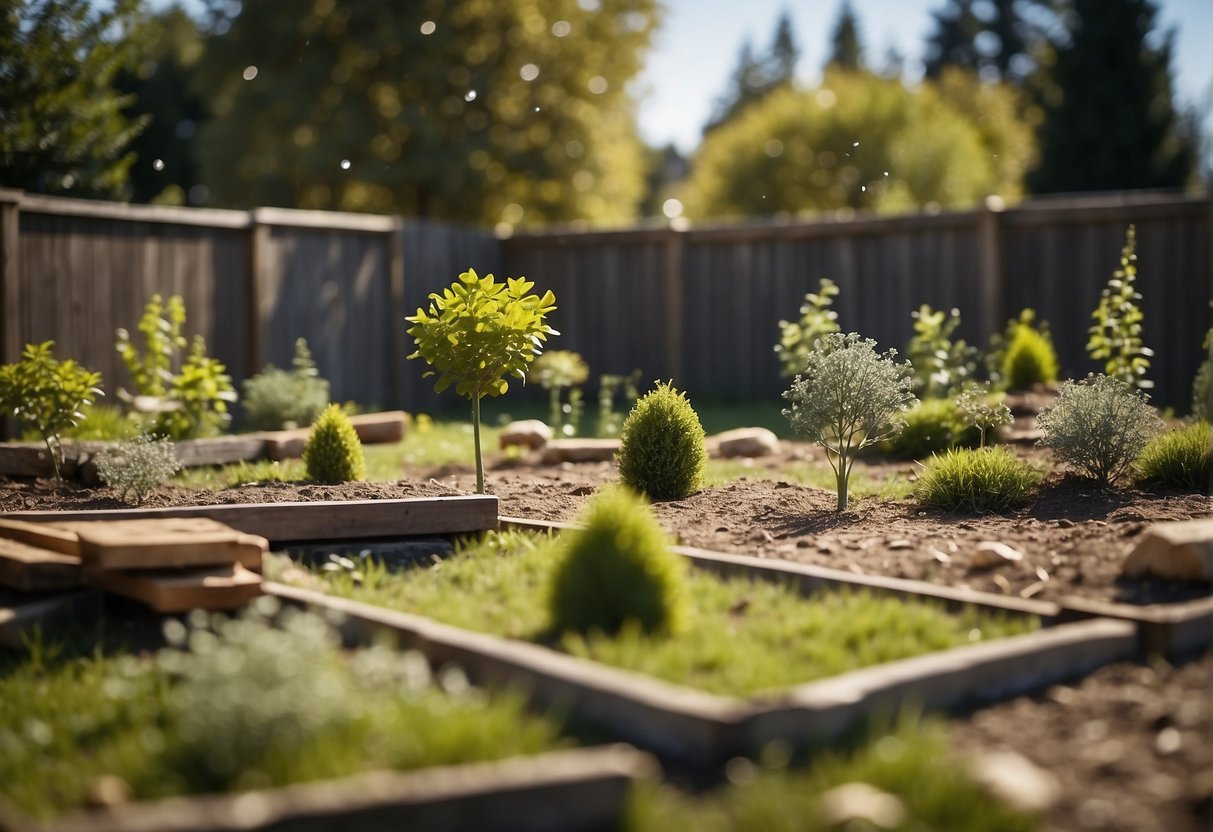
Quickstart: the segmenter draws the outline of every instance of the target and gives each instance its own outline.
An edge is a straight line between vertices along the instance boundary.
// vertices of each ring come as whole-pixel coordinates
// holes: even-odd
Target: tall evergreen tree
[[[760,57],[756,57],[751,41],[747,38],[741,46],[736,66],[730,78],[729,89],[716,101],[712,115],[703,130],[705,135],[733,119],[751,105],[760,101],[774,90],[790,85],[794,79],[800,51],[796,43],[789,13],[785,10],[778,19],[770,50]]]
[[[863,47],[860,38],[857,19],[848,0],[843,1],[831,36],[832,50],[826,66],[834,66],[845,70],[858,71],[864,67]]]
[[[927,39],[924,63],[926,76],[937,79],[946,67],[955,66],[975,72],[986,80],[1003,80],[1021,84],[1031,74],[1034,64],[1031,54],[1041,37],[1017,9],[1016,3],[1032,2],[1045,6],[1046,0],[947,0],[945,5],[932,13],[935,27]]]
[[[0,0],[0,185],[35,192],[119,199],[127,194],[127,173],[135,157],[128,149],[142,123],[123,114],[128,99],[112,86],[116,75],[139,59],[145,44],[139,0],[118,0],[104,6],[83,0]]]
[[[1190,183],[1196,163],[1196,152],[1190,140],[1186,141],[1173,101],[1170,68],[1174,33],[1168,33],[1156,47],[1150,43],[1158,7],[1149,0],[1069,0],[1065,19],[1069,21],[1066,39],[1046,53],[1043,97],[1044,119],[1039,131],[1041,163],[1029,176],[1029,186],[1035,193],[1170,187],[1182,187]]]

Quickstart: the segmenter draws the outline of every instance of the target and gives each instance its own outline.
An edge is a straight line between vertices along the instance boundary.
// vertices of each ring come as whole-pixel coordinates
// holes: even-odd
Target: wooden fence
[[[1146,343],[1154,349],[1155,401],[1185,406],[1213,296],[1213,215],[1208,198],[1146,196],[1029,203],[1009,210],[819,222],[520,234],[500,241],[490,233],[440,223],[376,216],[269,209],[230,211],[135,206],[41,197],[0,189],[0,361],[14,361],[25,343],[56,339],[58,352],[103,372],[108,390],[130,383],[113,346],[116,327],[134,329],[150,294],[182,294],[187,304],[189,334],[200,333],[238,381],[270,362],[288,367],[296,337],[305,336],[336,399],[430,411],[440,405],[418,363],[403,360],[412,347],[402,319],[468,266],[500,275],[524,274],[558,296],[553,324],[563,333],[552,346],[580,351],[596,373],[642,371],[647,380],[670,378],[697,397],[774,399],[785,386],[773,349],[780,319],[795,318],[804,294],[828,276],[842,288],[836,304],[841,325],[903,350],[911,332],[910,312],[921,303],[962,311],[962,337],[981,345],[1025,305],[1050,322],[1066,374],[1081,375],[1094,367],[1085,358],[1086,331],[1101,288],[1116,267],[1127,223],[1136,223]]]

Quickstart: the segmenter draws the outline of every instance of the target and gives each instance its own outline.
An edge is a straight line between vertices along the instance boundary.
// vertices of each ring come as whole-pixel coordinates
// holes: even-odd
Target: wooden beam
[[[92,521],[66,521],[55,525],[79,535],[81,560],[91,568],[118,570],[219,565],[237,563],[259,572],[263,554],[269,549],[266,539],[238,531],[206,517],[169,517]]]
[[[86,576],[92,585],[107,592],[140,601],[159,613],[182,613],[193,609],[216,610],[228,610],[243,606],[262,593],[260,576],[238,564],[203,568],[147,571],[128,571],[89,569]]]
[[[22,592],[33,592],[75,588],[83,585],[84,577],[80,558],[40,548],[6,538],[0,538],[0,584]]]
[[[80,556],[79,536],[74,532],[48,524],[9,519],[0,519],[0,537],[44,549],[76,557]]]
[[[22,317],[19,266],[19,222],[21,191],[0,191],[0,364],[14,363],[19,360],[23,344]]]

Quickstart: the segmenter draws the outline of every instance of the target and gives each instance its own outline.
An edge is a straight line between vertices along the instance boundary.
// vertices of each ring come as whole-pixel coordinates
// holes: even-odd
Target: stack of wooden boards
[[[142,602],[161,613],[178,613],[193,609],[224,610],[240,607],[261,593],[261,564],[269,543],[264,538],[239,532],[222,523],[206,518],[184,518],[40,522],[36,523],[0,518],[0,585],[22,593],[50,593],[93,587]]]

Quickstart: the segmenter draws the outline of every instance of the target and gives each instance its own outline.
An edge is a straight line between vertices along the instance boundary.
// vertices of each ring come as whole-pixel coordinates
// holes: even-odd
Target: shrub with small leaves
[[[623,424],[617,461],[621,480],[624,485],[654,500],[682,499],[702,487],[707,456],[704,431],[698,416],[684,394],[667,384],[659,383],[656,388],[639,399]]]
[[[308,478],[321,483],[338,483],[363,480],[365,473],[365,461],[363,447],[348,416],[338,405],[331,404],[321,414],[314,423],[303,453],[303,458]]]
[[[915,496],[922,504],[949,511],[973,513],[997,512],[1016,507],[1027,501],[1043,478],[1043,473],[1007,449],[999,447],[973,449],[954,449],[930,458],[921,474],[915,488]]]
[[[608,488],[597,496],[580,519],[583,527],[562,537],[563,554],[553,576],[548,598],[552,631],[586,633],[596,630],[609,634],[631,625],[645,632],[678,632],[685,622],[685,562],[671,550],[671,544],[645,501],[622,487]]]
[[[176,457],[173,441],[141,435],[129,440],[107,444],[96,456],[95,461],[99,479],[118,492],[122,499],[142,503],[148,494],[169,480],[182,467]]]
[[[1103,373],[1145,390],[1154,386],[1146,377],[1153,351],[1145,346],[1141,337],[1143,314],[1138,304],[1142,297],[1134,288],[1137,272],[1135,225],[1129,225],[1120,260],[1120,269],[1116,270],[1101,293],[1099,304],[1092,314],[1095,323],[1089,328],[1088,353],[1092,359],[1103,363]]]
[[[897,459],[921,460],[934,453],[957,447],[970,447],[979,445],[980,431],[967,421],[963,413],[959,410],[955,399],[924,399],[915,404],[903,414],[904,428],[894,436],[880,443],[877,449],[883,455]]]
[[[1023,390],[1039,384],[1057,381],[1058,375],[1058,359],[1047,323],[1042,322],[1039,329],[1036,325],[1034,309],[1023,309],[1018,320],[1009,321],[1004,336],[1003,346],[995,351],[996,358],[997,378],[1001,387],[1010,390]]]
[[[979,447],[985,447],[987,435],[1001,426],[1011,424],[1013,420],[1012,413],[1003,400],[1002,395],[992,393],[988,381],[984,386],[978,385],[968,386],[957,399],[957,408],[965,417],[967,424],[980,432]]]
[[[814,348],[822,335],[838,332],[837,313],[831,307],[840,290],[834,282],[827,278],[821,278],[818,293],[807,293],[799,310],[801,317],[796,321],[780,320],[780,342],[774,347],[781,364],[781,374],[791,378],[803,370],[808,353]]]
[[[1162,434],[1151,440],[1134,464],[1135,473],[1142,483],[1157,488],[1196,491],[1208,491],[1213,484],[1213,430],[1208,422],[1200,421]]]
[[[328,380],[320,377],[304,338],[295,341],[295,354],[290,371],[280,369],[269,363],[260,373],[244,382],[243,406],[245,419],[250,426],[258,430],[274,430],[310,426],[329,403],[330,388]]]
[[[1057,459],[1074,467],[1104,486],[1126,473],[1152,437],[1163,429],[1164,423],[1148,404],[1148,397],[1127,381],[1098,373],[1078,382],[1068,381],[1063,384],[1056,401],[1039,414],[1036,425],[1044,434],[1039,444],[1052,448]]]
[[[856,456],[862,449],[896,436],[905,424],[902,415],[917,401],[911,390],[911,367],[908,362],[895,363],[896,349],[878,355],[875,341],[861,338],[858,333],[824,335],[807,357],[804,372],[796,377],[791,388],[782,395],[792,404],[782,412],[789,420],[793,431],[822,446],[836,477],[839,512],[847,509],[849,476]]]
[[[914,333],[908,346],[908,357],[913,369],[913,387],[916,394],[923,398],[946,397],[956,394],[976,371],[978,351],[961,340],[953,340],[953,334],[962,322],[957,308],[949,311],[933,310],[928,304],[922,304],[918,310],[912,313]]]

